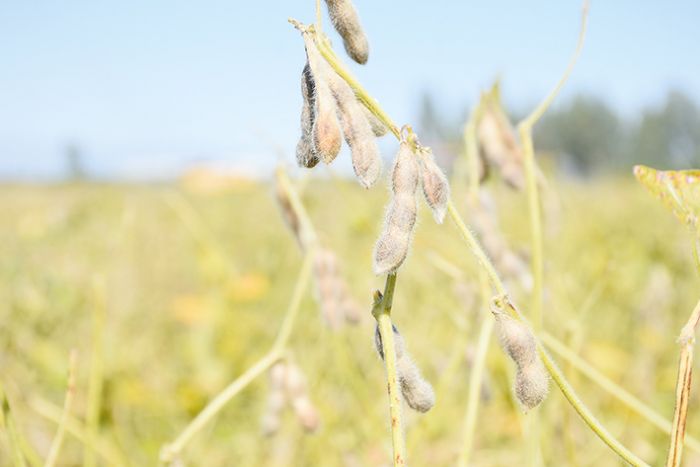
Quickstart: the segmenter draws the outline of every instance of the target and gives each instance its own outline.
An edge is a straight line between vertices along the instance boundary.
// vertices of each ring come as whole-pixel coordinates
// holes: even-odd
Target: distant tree
[[[74,143],[66,145],[65,152],[65,157],[67,176],[68,179],[74,181],[85,179],[86,173],[84,167],[82,151],[78,145]]]
[[[602,100],[593,96],[579,95],[562,108],[551,110],[535,128],[535,144],[538,150],[552,151],[561,158],[561,164],[566,170],[583,175],[589,175],[604,167],[616,167],[622,164],[625,134],[623,126],[614,111]]]
[[[669,91],[665,103],[659,108],[646,110],[631,134],[628,157],[631,162],[642,163],[662,168],[686,168],[700,165],[700,112],[696,104],[686,95],[678,91]]]

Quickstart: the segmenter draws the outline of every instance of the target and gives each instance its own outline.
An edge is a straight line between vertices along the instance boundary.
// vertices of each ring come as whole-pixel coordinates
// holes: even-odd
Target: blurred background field
[[[69,348],[79,349],[74,416],[85,417],[94,320],[104,314],[104,394],[99,431],[115,462],[152,466],[162,444],[173,437],[219,390],[269,349],[289,299],[302,255],[281,219],[270,183],[238,179],[208,191],[189,183],[149,186],[78,183],[46,186],[4,185],[0,191],[1,303],[0,374],[19,429],[42,458],[57,425],[45,416],[62,406]],[[692,308],[697,288],[686,232],[628,176],[600,180],[594,184],[563,183],[546,197],[546,328],[608,376],[671,419],[677,357],[676,334]],[[324,244],[336,250],[354,295],[367,311],[361,324],[332,331],[324,325],[312,293],[307,293],[289,348],[309,379],[310,394],[322,417],[318,433],[306,435],[289,412],[279,433],[270,438],[261,435],[260,419],[266,395],[266,377],[253,382],[185,451],[183,460],[194,465],[384,465],[390,458],[382,365],[372,346],[373,322],[369,313],[371,291],[384,285],[368,272],[385,196],[383,186],[367,192],[344,180],[305,179],[303,199]],[[453,225],[436,226],[424,211],[416,234],[414,251],[403,270],[395,302],[395,321],[428,379],[436,386],[438,404],[428,415],[407,415],[408,451],[414,465],[453,465],[459,451],[470,364],[480,320],[490,318],[475,297],[476,267]],[[517,465],[525,454],[521,413],[511,396],[511,365],[493,342],[473,455],[474,465]],[[542,410],[542,447],[547,466],[566,458],[577,465],[615,465],[618,461],[582,424],[554,387]],[[662,461],[668,438],[562,363],[584,399],[616,435],[654,464]],[[527,248],[528,231],[523,198],[510,192],[496,190],[503,232],[515,248]],[[60,465],[81,465],[83,445],[68,434]],[[696,392],[692,393],[689,434],[700,431]],[[448,261],[465,273],[461,281],[449,276],[436,258]],[[515,300],[526,310],[528,297],[516,287]],[[468,222],[471,213],[460,203]],[[11,465],[4,453],[1,465]]]

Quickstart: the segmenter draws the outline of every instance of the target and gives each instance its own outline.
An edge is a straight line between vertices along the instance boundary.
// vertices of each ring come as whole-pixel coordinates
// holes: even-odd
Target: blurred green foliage
[[[100,438],[134,465],[154,465],[162,443],[172,439],[208,400],[267,351],[285,310],[302,256],[279,216],[270,186],[251,182],[203,193],[172,186],[99,185],[5,186],[0,187],[0,377],[20,431],[42,458],[57,426],[35,411],[37,399],[61,406],[69,348],[79,349],[79,372],[74,415],[82,421],[86,411],[93,314],[97,305],[105,308],[103,405],[100,420]],[[671,419],[677,358],[676,335],[699,296],[687,232],[630,177],[602,179],[593,184],[568,183],[545,195],[546,243],[545,326],[589,362]],[[214,466],[306,465],[341,466],[386,465],[390,458],[384,371],[372,344],[374,325],[368,313],[372,290],[383,286],[383,278],[371,276],[371,249],[378,232],[387,195],[382,185],[367,192],[346,181],[309,179],[302,196],[324,244],[336,250],[355,296],[369,307],[365,321],[333,333],[323,325],[312,291],[308,291],[291,344],[294,358],[308,376],[311,396],[323,419],[319,432],[307,436],[288,412],[280,433],[268,439],[260,434],[260,419],[268,385],[263,377],[244,390],[185,450],[186,464]],[[480,320],[491,318],[475,297],[469,297],[470,283],[476,291],[476,266],[453,225],[436,226],[426,208],[422,206],[412,252],[399,277],[393,316],[416,360],[437,391],[437,406],[426,415],[407,414],[408,455],[413,465],[453,465],[461,447],[461,429],[472,355]],[[512,367],[493,341],[489,356],[473,462],[480,466],[524,465],[523,415],[511,395]],[[546,465],[618,465],[618,460],[579,420],[554,387],[541,409],[541,443]],[[632,413],[565,364],[561,365],[585,401],[613,432],[647,461],[657,465],[663,461],[668,438]],[[496,193],[503,232],[515,249],[529,246],[526,203],[521,195],[499,189]],[[83,445],[68,433],[59,465],[81,465]],[[446,275],[430,258],[444,257],[465,272],[461,283]],[[688,432],[700,433],[697,392],[692,392]],[[0,465],[9,465],[7,435],[0,430]],[[527,293],[514,286],[513,296],[526,314]],[[105,284],[103,302],[95,298],[93,285],[97,278]],[[464,196],[458,188],[454,200],[469,222]],[[689,466],[700,458],[687,451]]]

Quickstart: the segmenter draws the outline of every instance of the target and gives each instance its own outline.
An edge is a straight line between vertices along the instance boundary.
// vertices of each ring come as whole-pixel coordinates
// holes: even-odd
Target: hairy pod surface
[[[514,388],[517,398],[525,408],[532,409],[544,400],[548,392],[549,376],[537,352],[537,344],[532,330],[525,324],[501,312],[495,312],[495,316],[501,345],[515,363],[517,368],[516,378]]]
[[[287,192],[281,187],[278,176],[276,177],[275,190],[276,199],[283,219],[285,223],[293,233],[296,240],[302,246],[301,229],[301,224],[296,212],[293,208]]]
[[[411,239],[417,216],[417,202],[415,194],[417,189],[419,172],[418,164],[408,143],[402,142],[394,163],[391,180],[393,195],[385,216],[383,232],[375,245],[373,267],[375,273],[379,275],[395,271],[399,268],[406,258],[410,249]]]
[[[338,258],[332,250],[325,248],[318,248],[315,254],[314,263],[314,273],[316,285],[316,297],[325,323],[332,329],[338,329],[344,323],[357,324],[361,319],[361,311],[357,303],[351,296],[347,283],[341,274]]]
[[[381,120],[377,117],[362,103],[358,101],[358,103],[361,107],[365,116],[365,117],[370,124],[373,134],[377,137],[381,137],[387,134],[389,129]]]
[[[424,150],[420,152],[420,169],[422,190],[426,201],[431,209],[435,221],[440,224],[443,222],[446,212],[450,191],[448,179],[435,161],[432,151],[428,150]]]
[[[358,14],[354,6],[350,0],[326,0],[329,14],[332,24],[343,40],[345,49],[349,56],[358,63],[363,64],[367,63],[369,52],[369,44],[360,23]]]
[[[515,392],[518,399],[525,408],[531,409],[540,404],[547,397],[549,386],[549,375],[539,358],[528,366],[518,369],[516,376],[515,387]]]
[[[394,347],[397,359],[403,356],[405,352],[405,346],[403,338],[400,334],[396,326],[392,324],[392,327],[394,339]],[[381,359],[384,360],[384,355],[382,339],[378,324],[377,326],[376,324],[374,337],[375,347]]]
[[[414,410],[424,413],[431,409],[435,403],[435,394],[431,384],[426,381],[422,376],[417,366],[408,355],[404,355],[397,359],[397,371],[402,394],[408,406]]]
[[[394,346],[396,357],[397,375],[403,397],[409,407],[420,412],[426,412],[435,405],[435,395],[432,386],[422,376],[419,369],[406,349],[404,339],[393,324]],[[381,359],[384,360],[384,350],[380,331],[378,325],[375,328],[375,346]]]
[[[381,173],[381,158],[370,121],[366,118],[365,108],[356,98],[354,93],[348,84],[331,69],[328,75],[330,87],[336,100],[338,111],[338,116],[340,120],[345,140],[350,148],[353,168],[360,184],[367,189],[375,183]]]
[[[306,47],[307,59],[314,83],[314,104],[312,132],[312,141],[316,155],[327,164],[331,163],[339,153],[341,145],[341,131],[337,116],[335,100],[328,84],[328,76],[333,72],[320,54],[313,40],[308,33],[303,34]]]
[[[487,163],[492,164],[498,168],[505,182],[513,188],[519,190],[523,189],[525,184],[522,152],[516,140],[514,128],[501,109],[491,104],[482,117],[477,127],[477,134],[481,149]]]
[[[301,135],[296,148],[296,154],[297,162],[300,167],[312,168],[318,164],[319,160],[315,152],[312,136],[312,130],[315,118],[315,102],[314,98],[315,92],[315,87],[311,70],[307,61],[302,71],[301,84],[301,88],[303,103],[300,121],[301,129]]]

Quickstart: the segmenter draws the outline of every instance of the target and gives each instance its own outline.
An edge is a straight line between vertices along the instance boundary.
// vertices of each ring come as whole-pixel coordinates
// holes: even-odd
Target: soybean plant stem
[[[545,366],[562,393],[583,420],[599,438],[624,460],[634,466],[644,466],[648,465],[626,448],[606,430],[577,396],[572,388],[538,341],[538,350]],[[401,139],[400,130],[380,106],[346,70],[322,37],[317,34],[315,40],[322,55],[336,72],[347,82],[367,108],[389,128],[397,139]],[[480,266],[486,273],[492,286],[500,296],[507,297],[507,293],[504,285],[477,239],[467,227],[451,201],[448,201],[448,211],[469,248],[476,257]],[[530,127],[544,112],[554,98],[572,70],[582,44],[585,33],[587,6],[587,2],[584,7],[582,26],[576,53],[564,76],[555,89],[521,125]],[[395,434],[395,427],[392,420],[392,436],[395,452],[400,454],[404,451],[402,434]],[[388,314],[380,322],[380,332],[383,338],[387,338],[387,343],[393,344],[393,335],[389,325],[389,332],[382,331],[382,322],[384,327],[391,324]],[[304,28],[298,21],[290,19],[290,23],[300,29]],[[392,408],[392,412],[400,413],[400,406]],[[391,275],[387,279],[387,291],[392,280]],[[518,312],[516,318],[525,321]],[[392,389],[392,381],[389,377],[390,393]],[[393,391],[398,390],[394,385]],[[393,295],[393,283],[391,289]]]
[[[391,313],[394,292],[397,278],[396,273],[387,274],[384,295],[376,291],[372,313],[377,322],[381,339],[386,372],[389,400],[393,455],[393,463],[395,467],[405,465],[406,452],[401,411],[401,397],[396,362],[397,361]]]
[[[678,341],[681,347],[676,388],[676,397],[673,422],[671,433],[671,440],[666,463],[666,467],[680,467],[686,427],[686,421],[692,376],[693,351],[695,339],[695,331],[700,319],[700,300],[696,305],[688,321],[681,331]]]
[[[232,382],[209,403],[187,426],[173,442],[164,446],[161,451],[160,458],[161,462],[168,463],[173,462],[178,456],[186,444],[236,395],[283,356],[283,352],[292,330],[294,322],[298,314],[303,296],[309,282],[313,260],[313,250],[306,252],[285,317],[277,337],[268,353],[264,356],[254,365]]]
[[[532,300],[532,322],[536,329],[540,329],[542,325],[543,287],[543,245],[542,218],[540,200],[537,183],[537,177],[538,171],[536,163],[532,138],[532,128],[552,103],[571,74],[582,49],[585,37],[588,13],[588,0],[584,3],[579,34],[576,48],[564,73],[553,89],[533,111],[533,112],[518,124],[518,131],[523,152],[531,230],[533,287]]]

